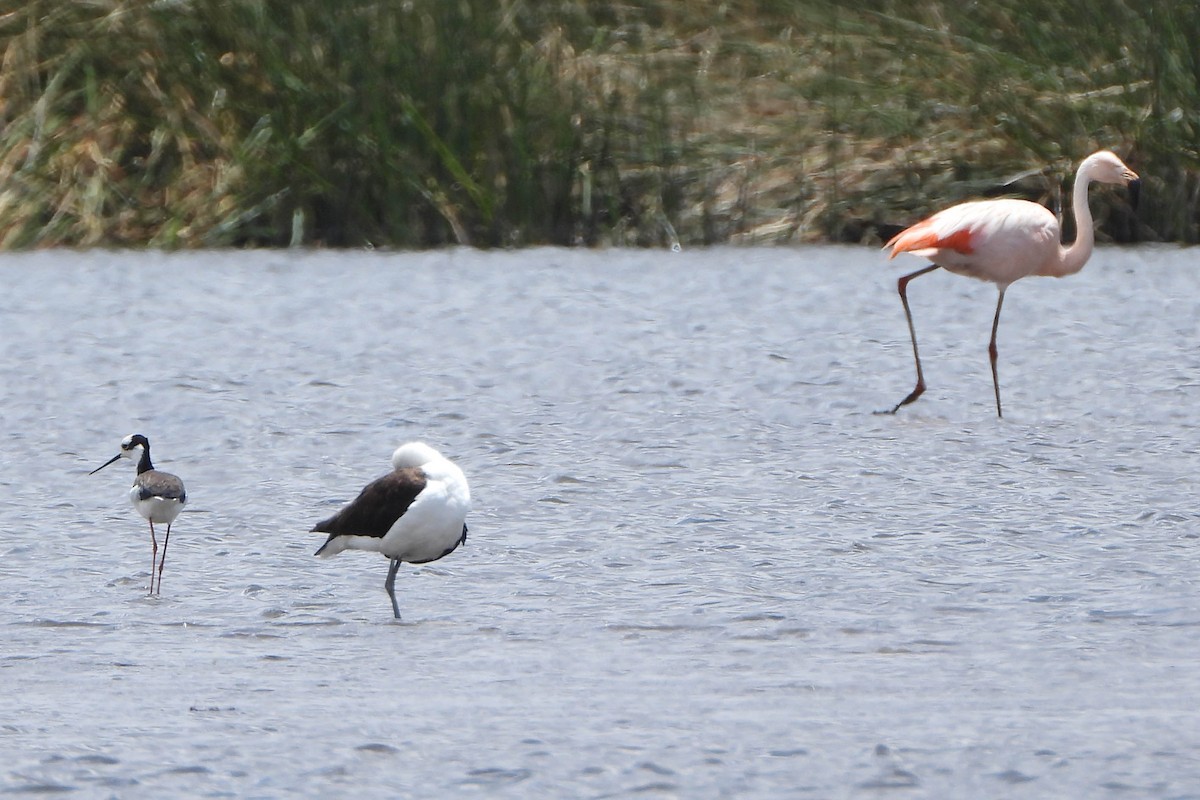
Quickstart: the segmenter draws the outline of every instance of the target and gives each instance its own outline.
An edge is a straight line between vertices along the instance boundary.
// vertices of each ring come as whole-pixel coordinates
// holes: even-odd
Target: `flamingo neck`
[[[1088,260],[1094,249],[1094,223],[1088,202],[1088,188],[1092,181],[1090,160],[1085,160],[1078,169],[1074,184],[1072,207],[1076,225],[1076,238],[1070,247],[1059,246],[1058,259],[1037,273],[1044,276],[1061,277],[1079,272]]]

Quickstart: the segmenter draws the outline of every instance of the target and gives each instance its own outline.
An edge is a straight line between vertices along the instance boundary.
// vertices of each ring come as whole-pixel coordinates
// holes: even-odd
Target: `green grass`
[[[7,248],[47,246],[392,246],[572,244],[664,245],[726,242],[875,241],[880,231],[965,197],[1006,192],[1059,205],[1078,159],[1100,147],[1115,149],[1146,179],[1142,206],[1134,216],[1118,191],[1094,192],[1102,234],[1120,240],[1200,241],[1200,55],[1200,9],[1189,3],[1099,1],[1084,11],[1021,0],[969,3],[864,2],[849,11],[836,2],[662,0],[646,3],[441,0],[315,2],[308,0],[36,0],[0,13],[0,241]]]

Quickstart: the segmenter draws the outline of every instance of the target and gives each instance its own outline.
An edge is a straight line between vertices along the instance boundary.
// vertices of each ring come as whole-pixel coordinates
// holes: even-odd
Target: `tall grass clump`
[[[826,236],[854,239],[950,202],[984,194],[1018,194],[1057,206],[1079,160],[1097,148],[1115,149],[1147,178],[1146,202],[1136,218],[1118,193],[1100,192],[1101,225],[1111,237],[1126,240],[1145,238],[1196,242],[1200,63],[1193,43],[1200,34],[1200,6],[1155,0],[1145,3],[1103,0],[1083,8],[1014,0],[985,3],[913,4],[883,1],[857,5],[853,14],[832,4],[798,10],[793,16],[825,34],[797,37],[791,57],[824,63],[828,68],[792,80],[796,95],[823,123],[816,140],[836,141],[813,174],[824,216],[814,218]]]
[[[619,234],[634,242],[662,239],[671,205],[672,174],[683,163],[673,127],[681,107],[641,115],[629,104],[687,89],[690,74],[671,77],[652,58],[629,52],[578,9],[552,10],[512,0],[412,0],[408,2],[239,0],[35,2],[1,17],[3,128],[0,140],[0,241],[11,247],[46,243],[192,245],[321,243],[327,245],[426,245],[456,242],[484,245],[592,242]],[[579,40],[600,43],[602,51],[581,56],[574,48]]]
[[[1101,146],[1117,150],[1146,179],[1145,203],[1135,216],[1117,192],[1098,192],[1096,202],[1103,234],[1119,239],[1200,240],[1200,38],[1200,6],[1163,0],[1098,0],[1083,10],[1023,0],[949,4],[869,0],[849,6],[836,0],[653,0],[638,4],[580,0],[291,0],[34,0],[0,14],[0,245],[212,246],[249,245],[393,246],[567,244],[638,244],[869,240],[940,205],[979,194],[1019,194],[1057,207],[1078,159]]]

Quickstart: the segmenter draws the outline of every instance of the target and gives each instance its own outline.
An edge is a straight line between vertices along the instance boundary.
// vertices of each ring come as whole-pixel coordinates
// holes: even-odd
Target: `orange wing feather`
[[[974,253],[971,243],[971,229],[959,229],[945,236],[939,236],[929,219],[916,224],[894,236],[885,246],[893,248],[890,258],[894,258],[898,253],[936,248],[952,250],[964,254]]]

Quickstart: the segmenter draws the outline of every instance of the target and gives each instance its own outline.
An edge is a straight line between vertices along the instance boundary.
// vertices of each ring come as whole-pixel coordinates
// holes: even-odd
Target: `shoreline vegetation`
[[[1086,9],[1023,0],[971,3],[811,0],[660,0],[642,3],[508,0],[32,0],[0,6],[0,248],[61,246],[178,248],[259,246],[386,247],[573,245],[640,246],[875,242],[936,209],[976,196],[1018,196],[1063,209],[1078,160],[1097,149],[1112,149],[1143,177],[1142,202],[1135,215],[1120,190],[1092,189],[1099,238],[1115,241],[1200,242],[1200,32],[1200,5],[1169,0],[1097,0]]]

